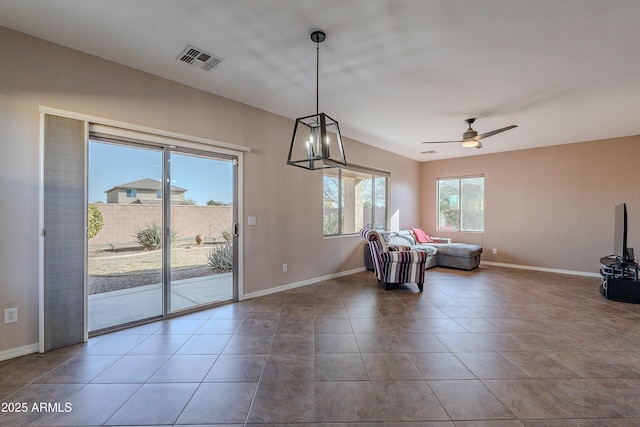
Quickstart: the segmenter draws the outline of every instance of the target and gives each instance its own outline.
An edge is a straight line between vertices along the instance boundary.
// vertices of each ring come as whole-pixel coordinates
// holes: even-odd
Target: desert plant
[[[226,243],[229,244],[230,244],[232,240],[232,236],[230,232],[227,230],[223,230],[222,232],[222,236]]]
[[[88,230],[87,235],[88,239],[95,237],[102,228],[104,224],[102,215],[99,209],[95,206],[96,205],[92,203],[88,205]]]
[[[162,242],[162,227],[154,223],[147,226],[146,228],[137,230],[134,236],[135,236],[137,242],[146,249],[157,249],[161,246]],[[174,230],[170,230],[170,237],[172,242],[175,238],[176,234]]]
[[[212,270],[217,273],[222,273],[229,272],[233,270],[233,248],[232,244],[227,241],[224,245],[220,245],[213,248],[207,255],[208,263]]]

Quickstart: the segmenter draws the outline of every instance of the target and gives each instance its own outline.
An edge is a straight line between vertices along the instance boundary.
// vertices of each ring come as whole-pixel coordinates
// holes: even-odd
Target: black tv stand
[[[603,282],[600,287],[600,293],[608,299],[618,301],[640,304],[640,294],[639,267],[637,263],[631,262],[621,263],[619,259],[614,256],[600,258],[601,267],[600,272]]]

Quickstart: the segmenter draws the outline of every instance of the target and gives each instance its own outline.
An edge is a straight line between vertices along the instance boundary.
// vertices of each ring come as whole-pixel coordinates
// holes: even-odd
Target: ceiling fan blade
[[[431,144],[448,143],[458,143],[463,142],[458,140],[459,141],[435,141],[421,142],[424,144]]]
[[[512,125],[506,127],[487,132],[477,136],[478,140],[489,137],[508,130],[512,129],[517,127],[517,125]]]

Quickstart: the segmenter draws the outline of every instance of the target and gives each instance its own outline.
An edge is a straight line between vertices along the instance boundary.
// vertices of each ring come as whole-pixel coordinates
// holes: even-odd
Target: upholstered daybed
[[[420,230],[401,230],[393,232],[382,232],[380,233],[388,244],[409,246],[411,250],[420,250],[433,255],[427,262],[426,267],[428,269],[436,266],[466,270],[471,270],[478,267],[481,259],[482,247],[476,245],[460,243],[451,243],[450,239],[430,237],[426,236],[430,241],[420,243],[416,237],[416,233],[422,238],[419,240],[425,240],[425,236],[420,236]],[[373,267],[371,260],[369,248],[365,246],[364,254],[365,258],[365,264],[368,269],[372,271]]]

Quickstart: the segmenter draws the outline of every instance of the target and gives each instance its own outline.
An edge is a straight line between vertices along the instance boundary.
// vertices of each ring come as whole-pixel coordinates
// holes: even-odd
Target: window
[[[484,231],[484,176],[478,176],[474,177],[437,179],[438,209],[438,230],[445,231],[470,231],[475,232]]]
[[[328,236],[358,233],[361,228],[365,226],[380,230],[385,229],[387,224],[387,198],[389,173],[375,172],[370,170],[357,168],[324,169],[323,180],[323,234]]]
[[[135,198],[137,193],[136,189],[126,189],[126,197],[129,198]]]

